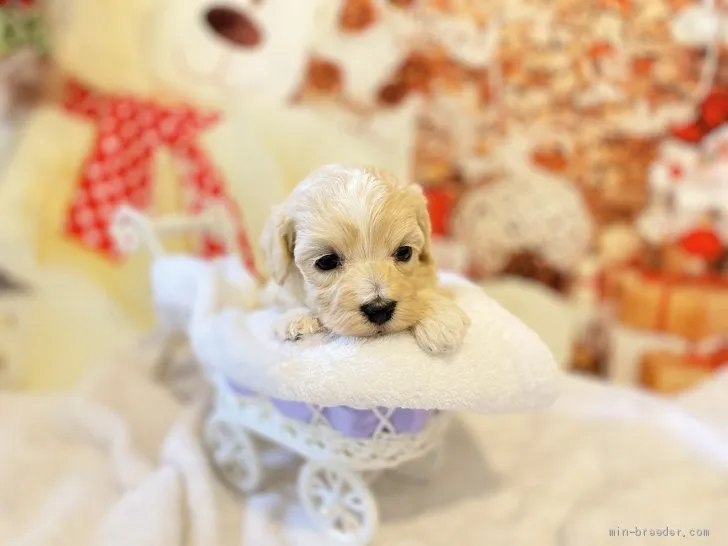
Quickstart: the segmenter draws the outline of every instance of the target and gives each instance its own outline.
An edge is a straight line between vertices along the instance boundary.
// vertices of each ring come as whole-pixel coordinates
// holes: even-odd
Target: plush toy
[[[515,134],[503,140],[503,149],[499,151],[501,175],[482,186],[464,192],[454,212],[453,234],[465,244],[469,252],[470,265],[475,275],[487,277],[502,273],[535,279],[558,290],[567,290],[571,273],[587,256],[593,233],[592,221],[585,202],[579,193],[568,180],[531,166],[527,158],[535,145],[533,135]]]
[[[287,190],[320,164],[338,162],[379,164],[408,180],[416,104],[409,103],[384,115],[361,116],[331,108],[293,105],[290,100],[300,88],[307,65],[311,36],[321,24],[315,16],[318,0],[291,3],[287,0],[246,1],[98,0],[48,0],[49,49],[58,73],[57,103],[38,107],[31,114],[0,184],[0,243],[4,253],[11,247],[30,249],[22,263],[45,300],[37,304],[36,335],[44,339],[53,331],[54,351],[39,342],[26,367],[26,382],[59,387],[75,382],[87,365],[126,339],[129,333],[150,327],[155,319],[147,296],[148,258],[141,254],[122,258],[112,241],[108,223],[118,205],[126,203],[153,215],[196,212],[212,202],[223,201],[237,219],[238,247],[247,265],[255,270],[258,233],[272,203],[283,200]],[[213,256],[221,251],[220,241],[175,236],[164,241],[169,249]]]
[[[223,5],[209,0],[186,2],[151,0],[50,0],[48,18],[51,55],[60,75],[60,101],[39,107],[31,113],[0,185],[2,227],[30,250],[36,269],[60,271],[77,279],[75,293],[66,294],[69,303],[65,320],[73,323],[75,302],[100,299],[90,291],[101,289],[110,296],[113,309],[99,303],[97,316],[75,328],[91,339],[109,326],[107,317],[119,311],[138,329],[150,326],[154,318],[145,290],[149,260],[142,255],[124,259],[111,241],[110,220],[119,204],[127,203],[153,214],[199,211],[210,204],[222,202],[236,219],[237,241],[247,265],[256,269],[255,242],[270,205],[285,197],[285,185],[271,153],[243,120],[226,114],[237,101],[263,99],[269,104],[283,104],[295,90],[303,72],[314,10],[313,3],[272,0],[260,3],[231,0]],[[183,236],[166,242],[173,248],[213,256],[222,250],[219,240],[194,241]]]
[[[268,108],[249,102],[241,108],[242,115],[274,156],[289,191],[311,172],[322,165],[333,163],[358,164],[375,164],[393,173],[400,179],[414,181],[413,162],[416,116],[421,104],[414,98],[386,112],[361,115],[334,104],[297,104],[284,107]]]

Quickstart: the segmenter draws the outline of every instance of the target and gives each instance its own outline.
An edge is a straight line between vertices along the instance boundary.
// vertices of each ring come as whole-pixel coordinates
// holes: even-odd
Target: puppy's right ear
[[[430,214],[429,216],[428,202],[423,189],[419,184],[409,184],[408,189],[413,193],[418,204],[417,209],[417,221],[423,236],[424,242],[423,249],[419,259],[426,264],[432,263],[432,253],[431,246],[432,228]]]
[[[293,252],[295,240],[295,234],[293,220],[287,215],[282,207],[276,207],[272,211],[263,229],[261,237],[261,250],[265,268],[277,284],[282,285],[293,267]]]

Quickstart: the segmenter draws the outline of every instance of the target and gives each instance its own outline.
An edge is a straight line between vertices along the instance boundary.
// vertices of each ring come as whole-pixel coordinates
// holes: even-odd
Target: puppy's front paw
[[[429,354],[440,354],[452,352],[459,348],[470,326],[470,318],[458,305],[452,302],[441,302],[438,306],[436,311],[413,327],[413,334],[420,347]]]
[[[303,336],[314,334],[323,331],[323,326],[319,319],[309,313],[300,313],[292,314],[288,313],[275,324],[275,333],[277,338],[283,341],[299,341]]]

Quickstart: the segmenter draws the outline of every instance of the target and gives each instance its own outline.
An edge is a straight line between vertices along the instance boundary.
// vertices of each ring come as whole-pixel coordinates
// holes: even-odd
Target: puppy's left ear
[[[418,202],[417,213],[417,221],[423,236],[424,241],[423,250],[419,259],[425,263],[432,263],[431,244],[431,234],[432,228],[427,199],[422,188],[419,184],[412,184],[408,187],[414,194]]]

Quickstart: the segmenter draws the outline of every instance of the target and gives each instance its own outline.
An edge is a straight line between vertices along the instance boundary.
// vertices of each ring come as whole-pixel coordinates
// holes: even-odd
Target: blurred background
[[[728,279],[726,241],[728,234],[728,99],[723,13],[709,4],[680,0],[507,1],[447,0],[333,0],[317,6],[309,37],[297,47],[306,49],[291,92],[268,112],[295,108],[331,127],[330,135],[344,135],[368,157],[425,186],[430,204],[440,264],[478,279],[490,293],[540,332],[565,368],[666,394],[678,393],[704,380],[728,360]],[[29,112],[59,100],[59,77],[70,63],[58,62],[47,44],[53,3],[4,0],[0,16],[2,156],[8,162],[19,127]],[[305,143],[286,135],[286,113],[259,129],[266,145],[292,148],[277,156],[282,164],[296,163],[295,154],[337,160],[331,139]],[[235,34],[235,21],[222,17],[221,31]],[[299,178],[290,168],[282,184],[289,189]],[[268,33],[286,33],[290,23],[273,24]],[[240,90],[237,103],[253,103],[252,93]],[[265,94],[265,79],[261,79],[255,92]],[[279,76],[271,72],[271,89]]]
[[[545,335],[567,368],[669,394],[691,387],[727,361],[728,309],[727,277],[728,197],[725,123],[728,110],[721,14],[694,2],[675,0],[524,1],[504,2],[464,1],[386,2],[348,0],[328,31],[352,42],[350,55],[323,47],[313,50],[299,100],[334,102],[342,108],[368,110],[373,117],[394,113],[408,98],[419,98],[411,155],[414,179],[426,186],[443,263],[478,279],[515,278],[526,280],[486,283],[485,287],[534,326],[543,328],[548,322],[555,332]],[[538,282],[574,305],[571,315],[532,294]],[[375,54],[368,44],[392,40],[392,45]],[[353,51],[356,40],[372,56]]]

